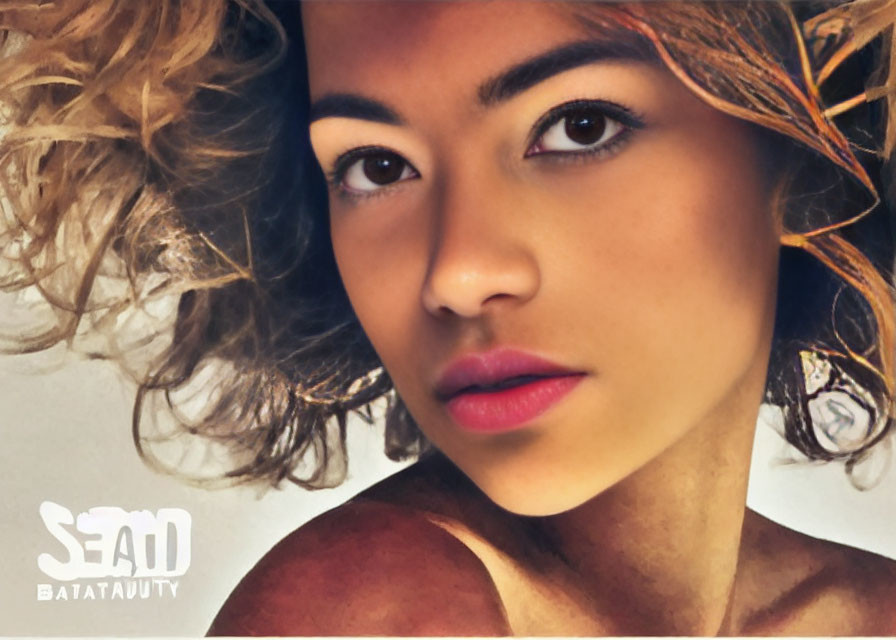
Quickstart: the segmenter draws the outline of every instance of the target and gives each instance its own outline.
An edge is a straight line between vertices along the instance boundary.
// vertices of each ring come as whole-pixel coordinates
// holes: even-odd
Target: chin
[[[522,516],[539,517],[553,516],[579,507],[605,490],[607,486],[589,486],[575,480],[561,480],[550,482],[534,473],[528,478],[530,482],[511,482],[504,478],[492,478],[487,482],[477,482],[476,478],[471,478],[488,498],[498,506],[511,513]]]

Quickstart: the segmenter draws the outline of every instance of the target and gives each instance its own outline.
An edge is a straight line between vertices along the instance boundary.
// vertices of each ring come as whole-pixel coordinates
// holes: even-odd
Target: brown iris
[[[604,115],[592,109],[582,109],[568,113],[565,117],[565,132],[569,139],[579,144],[586,145],[592,144],[600,140],[606,129],[606,119]]]
[[[400,178],[404,168],[404,161],[401,157],[394,153],[388,152],[382,152],[377,154],[366,157],[363,161],[362,168],[365,177],[375,184],[382,185],[388,184],[396,181]]]

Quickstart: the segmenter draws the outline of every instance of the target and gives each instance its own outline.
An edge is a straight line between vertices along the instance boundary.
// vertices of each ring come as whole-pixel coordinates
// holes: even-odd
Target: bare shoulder
[[[789,529],[755,514],[752,519],[756,524],[751,535],[752,561],[743,576],[753,587],[776,595],[754,610],[745,632],[767,635],[860,635],[865,636],[896,635],[896,561],[872,552],[817,538]]]
[[[867,635],[896,635],[896,560],[868,551],[828,542],[832,572],[841,582],[844,591],[850,595],[844,599],[849,602],[854,616],[862,621],[862,634]]]
[[[209,630],[208,635],[509,635],[509,631],[501,602],[490,575],[478,557],[454,537],[415,510],[361,498],[319,516],[282,540],[244,577],[223,606]]]

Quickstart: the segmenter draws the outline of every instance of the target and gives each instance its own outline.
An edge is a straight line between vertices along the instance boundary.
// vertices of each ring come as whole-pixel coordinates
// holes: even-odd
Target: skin
[[[370,145],[387,148],[409,164],[397,181],[383,188],[366,181],[359,165],[330,190],[331,237],[340,273],[357,316],[414,418],[432,442],[464,474],[452,483],[425,465],[370,490],[364,498],[423,512],[436,531],[450,533],[481,561],[476,575],[495,587],[482,588],[485,613],[500,610],[505,623],[474,625],[473,634],[610,634],[833,633],[830,611],[838,610],[846,632],[879,630],[858,625],[875,599],[828,593],[831,585],[849,584],[859,557],[791,532],[744,509],[754,427],[764,387],[773,329],[779,242],[762,148],[755,129],[704,104],[660,65],[638,60],[601,60],[559,73],[498,104],[484,107],[477,100],[477,86],[516,64],[588,35],[565,6],[542,2],[432,3],[302,3],[312,102],[330,94],[355,94],[386,105],[403,119],[399,125],[342,117],[325,117],[311,124],[312,145],[323,170],[331,173],[341,153]],[[588,375],[567,397],[521,429],[501,435],[460,430],[432,390],[442,370],[456,357],[500,346],[519,348]],[[560,128],[531,146],[532,125],[554,107],[577,98],[625,105],[640,121],[599,155],[573,156]],[[214,632],[246,631],[249,596],[238,596],[223,612]],[[297,560],[294,550],[273,553],[294,575],[309,571],[310,551]],[[414,633],[422,628],[391,627],[364,618],[350,632]],[[808,596],[782,606],[779,599],[821,572]],[[263,571],[250,577],[240,593],[268,593]],[[376,537],[380,554],[415,552]],[[436,632],[453,634],[467,631],[456,616]],[[394,584],[407,584],[408,571],[389,574]],[[434,600],[426,611],[437,620],[443,606]],[[568,155],[534,155],[560,146]],[[368,603],[361,597],[351,610],[358,616]],[[548,550],[537,548],[534,535],[549,540]],[[423,551],[426,562],[438,563],[439,553]],[[888,568],[874,584],[892,584]],[[311,630],[336,634],[331,625]]]

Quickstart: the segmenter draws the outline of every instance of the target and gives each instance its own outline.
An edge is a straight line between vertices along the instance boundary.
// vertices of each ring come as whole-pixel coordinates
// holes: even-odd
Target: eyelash
[[[601,100],[585,99],[578,99],[564,103],[553,108],[541,117],[532,128],[524,158],[535,158],[539,161],[567,163],[572,162],[585,162],[611,156],[621,148],[630,138],[633,131],[644,127],[645,123],[644,116],[621,104]],[[571,114],[586,107],[596,109],[605,117],[621,125],[623,129],[606,142],[594,147],[580,150],[548,151],[530,154],[528,151],[555,125]],[[332,170],[326,173],[326,180],[343,198],[353,201],[367,200],[387,194],[394,188],[401,184],[404,180],[385,185],[369,192],[360,192],[348,189],[342,184],[348,171],[354,163],[378,152],[400,155],[388,148],[374,145],[369,145],[349,150],[337,157]],[[419,176],[417,170],[408,162],[402,159],[411,170]]]

